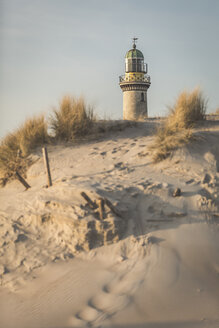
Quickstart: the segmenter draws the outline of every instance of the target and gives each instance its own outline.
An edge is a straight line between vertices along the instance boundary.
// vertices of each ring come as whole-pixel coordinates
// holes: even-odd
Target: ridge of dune
[[[17,180],[0,189],[0,282],[0,328],[15,328],[119,327],[154,328],[219,328],[219,169],[219,121],[208,120],[194,130],[196,139],[189,145],[175,151],[172,157],[158,164],[153,164],[147,147],[153,139],[153,132],[160,120],[147,120],[119,131],[111,131],[101,138],[84,143],[70,146],[58,145],[48,147],[53,184],[51,188],[45,188],[45,173],[40,150],[33,155],[34,163],[27,172],[27,180],[32,186],[27,192]],[[104,220],[100,220],[97,211],[91,210],[80,193],[85,192],[93,199],[108,198],[120,213],[120,217],[107,208]],[[174,192],[179,187],[182,193],[177,197],[173,197]]]

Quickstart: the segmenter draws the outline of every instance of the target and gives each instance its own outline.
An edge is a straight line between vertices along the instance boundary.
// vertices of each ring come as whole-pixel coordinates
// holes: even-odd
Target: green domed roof
[[[130,50],[126,53],[125,59],[126,58],[139,58],[144,59],[144,57],[141,51],[135,48],[134,48]]]

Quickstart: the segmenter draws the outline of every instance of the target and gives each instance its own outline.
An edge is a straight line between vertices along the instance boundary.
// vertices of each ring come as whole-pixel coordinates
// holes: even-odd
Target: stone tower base
[[[145,90],[123,90],[123,119],[126,120],[136,120],[148,116],[147,107],[147,91]]]

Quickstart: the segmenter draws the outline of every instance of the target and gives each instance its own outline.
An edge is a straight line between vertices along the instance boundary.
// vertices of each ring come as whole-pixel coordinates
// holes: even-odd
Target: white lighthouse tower
[[[126,53],[125,60],[125,75],[120,76],[120,86],[123,92],[123,120],[135,120],[146,117],[148,116],[147,99],[147,91],[151,84],[149,75],[147,75],[147,64],[144,63],[144,57],[141,51],[136,48],[136,44],[137,38],[133,38],[133,48]]]

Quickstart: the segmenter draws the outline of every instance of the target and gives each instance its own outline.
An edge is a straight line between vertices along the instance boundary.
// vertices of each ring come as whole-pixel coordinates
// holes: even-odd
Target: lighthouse
[[[136,44],[137,38],[133,38],[133,48],[126,53],[125,60],[125,75],[119,77],[119,83],[121,88],[123,92],[123,120],[137,120],[148,116],[147,97],[147,91],[151,84],[150,77],[147,73],[147,64],[144,63],[144,57],[141,51],[136,48]]]

